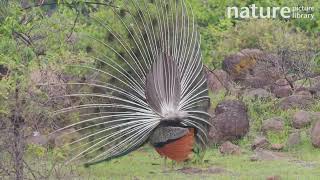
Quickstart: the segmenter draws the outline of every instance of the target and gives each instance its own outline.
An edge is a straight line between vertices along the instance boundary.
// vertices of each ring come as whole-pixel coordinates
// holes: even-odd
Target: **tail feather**
[[[150,3],[146,0],[127,0],[118,2],[120,8],[109,8],[105,13],[109,20],[93,18],[101,27],[100,31],[106,31],[111,37],[112,43],[106,42],[100,37],[90,37],[97,44],[96,57],[82,65],[73,65],[74,67],[85,69],[89,72],[98,74],[95,79],[80,83],[66,83],[70,86],[81,86],[78,92],[66,95],[66,97],[79,98],[84,103],[58,110],[55,114],[64,114],[79,111],[81,120],[61,129],[72,128],[76,129],[75,133],[81,133],[80,137],[69,145],[75,146],[72,160],[85,159],[89,163],[93,163],[111,159],[129,153],[144,144],[154,129],[160,124],[162,120],[179,117],[184,126],[194,127],[197,133],[196,138],[197,142],[202,145],[206,144],[209,124],[207,120],[209,116],[206,112],[208,107],[208,93],[201,60],[200,39],[191,7],[183,0],[154,0]],[[92,88],[99,88],[101,92],[93,92]]]
[[[157,114],[164,118],[172,118],[173,114],[177,114],[179,102],[180,102],[180,74],[178,68],[176,64],[172,59],[172,57],[168,56],[164,53],[160,55],[148,74],[146,80],[146,88],[145,92],[146,96],[146,99],[148,103]]]

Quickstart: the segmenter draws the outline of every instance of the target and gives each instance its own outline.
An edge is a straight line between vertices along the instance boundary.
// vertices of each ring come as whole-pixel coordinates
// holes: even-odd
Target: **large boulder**
[[[264,88],[268,86],[273,84],[276,80],[280,78],[279,65],[279,59],[278,55],[265,53],[258,49],[244,49],[239,52],[231,55],[225,58],[222,64],[222,68],[230,75],[232,80],[240,82],[242,85],[253,88]]]
[[[226,57],[223,62],[222,65],[222,69],[229,73],[232,79],[235,80],[241,80],[245,79],[247,73],[254,67],[256,63],[256,59],[254,54],[258,54],[262,53],[259,49],[249,50],[248,49]],[[252,53],[248,52],[250,51],[252,51]],[[243,51],[247,51],[247,52],[245,52]]]
[[[244,103],[240,101],[236,100],[227,100],[218,104],[216,108],[215,109],[215,115],[211,120],[213,125],[214,126],[210,128],[209,134],[211,143],[220,143],[229,140],[235,140],[241,138],[246,135],[249,130],[249,121],[247,113],[247,109]]]
[[[282,132],[284,129],[284,120],[280,117],[273,117],[275,118],[271,118],[263,121],[262,124],[262,130],[264,133],[271,132]]]
[[[297,129],[303,128],[308,126],[309,124],[310,126],[311,120],[311,116],[310,112],[304,111],[300,111],[296,112],[293,116],[292,121],[292,126]]]
[[[311,131],[311,140],[314,147],[319,148],[320,148],[320,120],[318,120],[314,125]]]

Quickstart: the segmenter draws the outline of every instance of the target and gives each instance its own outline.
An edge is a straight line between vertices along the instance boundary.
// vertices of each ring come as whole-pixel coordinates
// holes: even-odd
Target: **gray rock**
[[[272,144],[270,148],[272,150],[279,151],[283,149],[284,148],[284,144]]]
[[[230,84],[230,78],[228,74],[225,71],[221,70],[217,70],[211,71],[207,70],[206,73],[208,89],[212,91],[213,92],[217,92],[224,89],[229,88]]]
[[[48,141],[48,136],[39,134],[34,134],[34,135],[27,138],[26,141],[29,144],[34,144],[38,145],[45,146],[48,144],[49,140]]]
[[[263,149],[268,148],[270,144],[268,140],[264,137],[257,137],[254,141],[251,146],[251,149],[254,150],[258,148],[262,148]]]
[[[273,117],[275,118],[271,118],[266,120],[262,122],[262,131],[266,133],[267,132],[280,132],[284,130],[284,122],[282,118],[280,117]]]
[[[283,86],[281,87],[276,87],[273,91],[273,92],[277,98],[281,98],[290,96],[290,94],[291,96],[293,92],[290,86]]]
[[[305,111],[300,111],[296,112],[293,116],[292,121],[292,126],[297,129],[303,128],[308,126],[309,124],[310,126],[311,120],[311,114],[309,112]]]
[[[290,96],[285,98],[281,100],[280,105],[279,103],[279,108],[286,110],[292,108],[298,108],[302,109],[310,107],[314,102],[314,101],[313,97],[309,96],[301,95],[292,95]]]
[[[227,141],[223,143],[219,148],[220,153],[226,155],[239,155],[241,154],[241,150],[240,147],[234,144],[229,141]]]
[[[70,129],[65,129],[49,135],[49,145],[52,147],[60,147],[66,144],[76,140],[82,136],[73,128],[68,128]]]
[[[225,141],[230,140],[228,141],[239,139],[246,135],[249,130],[249,121],[245,104],[240,101],[236,100],[228,100],[222,102],[218,104],[215,110],[215,116],[211,119],[211,123],[214,126],[210,128],[209,135],[210,141],[212,144],[217,143],[221,143]]]

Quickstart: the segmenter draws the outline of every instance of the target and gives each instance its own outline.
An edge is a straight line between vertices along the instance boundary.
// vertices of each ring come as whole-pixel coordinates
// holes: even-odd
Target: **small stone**
[[[227,141],[223,143],[219,148],[219,150],[221,154],[234,155],[239,155],[241,154],[241,150],[239,146],[233,144],[229,141]]]
[[[265,137],[257,137],[254,141],[251,146],[251,149],[254,150],[257,148],[263,148],[263,149],[268,147],[270,143],[269,142]]]
[[[272,144],[270,148],[271,148],[271,150],[279,151],[283,149],[284,147],[284,145],[282,144]]]
[[[250,157],[250,161],[258,161],[259,160],[257,155],[253,155]]]
[[[281,180],[281,177],[277,175],[273,176],[269,176],[265,179],[268,180]]]

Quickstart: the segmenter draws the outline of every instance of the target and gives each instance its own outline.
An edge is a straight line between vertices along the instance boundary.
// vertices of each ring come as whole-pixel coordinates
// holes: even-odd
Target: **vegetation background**
[[[109,23],[114,30],[120,33],[125,33],[124,29],[116,23],[117,19],[112,13],[109,0],[94,1],[74,0],[0,0],[0,178],[9,179],[184,179],[209,179],[213,178],[236,179],[264,179],[270,176],[274,176],[286,179],[317,179],[320,175],[320,150],[313,147],[308,136],[308,129],[303,130],[301,143],[293,148],[286,148],[282,151],[295,158],[295,160],[282,159],[273,161],[250,161],[250,144],[254,136],[260,132],[262,121],[275,116],[279,116],[285,119],[285,130],[279,134],[268,134],[268,139],[273,143],[281,143],[285,142],[291,130],[290,122],[292,115],[299,109],[281,110],[274,107],[279,100],[251,100],[245,97],[240,97],[247,104],[250,121],[250,134],[241,139],[233,142],[241,147],[243,152],[241,156],[221,156],[216,145],[212,145],[206,154],[203,163],[191,162],[186,166],[201,168],[218,168],[218,173],[211,173],[207,170],[185,173],[179,170],[174,170],[163,171],[161,158],[147,146],[127,157],[117,159],[109,163],[104,163],[88,169],[74,165],[66,167],[62,162],[66,156],[65,151],[56,146],[56,142],[52,142],[44,137],[57,128],[79,119],[78,114],[74,113],[52,119],[52,111],[73,104],[78,104],[89,99],[55,98],[74,91],[79,91],[79,87],[64,87],[38,86],[45,83],[61,83],[69,81],[81,81],[95,76],[80,68],[71,68],[67,65],[83,63],[94,63],[91,57],[101,57],[105,54],[116,57],[100,43],[93,41],[91,37],[110,43],[116,49],[121,48],[114,40],[113,36],[100,26],[100,21]],[[320,52],[320,2],[316,0],[283,0],[255,1],[247,0],[243,1],[225,0],[188,0],[193,9],[201,36],[201,48],[205,65],[212,70],[221,69],[225,58],[244,49],[259,49],[265,52],[276,52],[280,49],[285,49],[293,51]],[[314,19],[242,19],[226,18],[226,8],[231,6],[244,7],[254,3],[258,6],[267,7],[280,6],[305,6],[314,7]],[[225,99],[239,99],[239,97],[222,91],[212,93],[212,108]],[[316,73],[320,73],[320,60],[316,55],[311,70]],[[320,112],[320,103],[317,99],[315,104],[306,110],[315,112]],[[29,139],[36,133],[43,135],[35,142]],[[115,1],[114,3],[122,7],[124,1]],[[174,169],[178,169],[185,165],[176,165]]]

